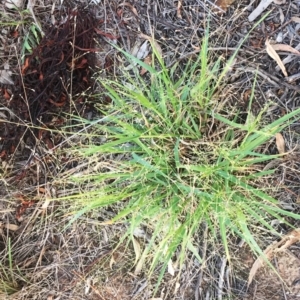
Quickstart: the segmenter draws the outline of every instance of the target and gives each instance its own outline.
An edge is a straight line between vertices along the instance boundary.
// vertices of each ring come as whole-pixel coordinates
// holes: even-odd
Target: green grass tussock
[[[160,55],[154,46],[153,64],[150,66],[125,53],[127,59],[148,70],[149,80],[144,79],[136,70],[133,80],[124,70],[124,78],[117,81],[102,80],[102,83],[113,102],[109,110],[101,112],[106,115],[102,121],[94,126],[96,132],[100,132],[105,142],[99,145],[89,145],[80,149],[80,155],[95,159],[110,156],[99,171],[73,179],[93,186],[70,198],[77,201],[84,207],[75,215],[75,218],[88,211],[115,204],[119,205],[120,211],[110,222],[124,221],[129,225],[128,236],[133,235],[135,229],[145,225],[153,233],[137,264],[138,269],[147,259],[150,264],[150,274],[158,264],[162,263],[162,274],[166,269],[169,261],[173,259],[176,251],[179,265],[183,264],[188,250],[201,261],[197,248],[193,243],[195,234],[201,224],[205,223],[215,237],[221,237],[226,254],[230,257],[227,239],[228,233],[233,233],[243,238],[258,255],[261,251],[249,228],[254,224],[259,224],[274,233],[274,229],[268,223],[267,216],[277,218],[284,216],[299,218],[299,216],[281,209],[275,199],[261,188],[257,189],[257,182],[272,174],[273,170],[263,171],[260,165],[277,157],[260,153],[258,148],[287,126],[300,114],[300,108],[266,126],[262,126],[261,120],[263,113],[255,117],[250,112],[246,122],[237,122],[238,111],[229,111],[218,102],[218,91],[222,90],[222,80],[229,67],[221,68],[221,59],[212,64],[209,59],[208,34],[205,38],[197,61],[190,61],[178,77],[178,66],[167,69]]]

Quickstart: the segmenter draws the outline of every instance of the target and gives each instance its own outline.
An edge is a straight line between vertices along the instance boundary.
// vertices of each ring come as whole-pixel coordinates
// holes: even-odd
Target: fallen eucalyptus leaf
[[[266,50],[269,56],[274,59],[282,71],[285,77],[289,76],[288,75],[285,67],[279,56],[273,47],[272,43],[271,45],[268,38],[265,43],[266,47]]]
[[[135,263],[134,263],[135,265],[138,261],[141,255],[141,247],[137,239],[133,237],[132,236],[133,247],[134,245],[135,259]]]
[[[271,44],[272,48],[276,51],[283,51],[290,52],[297,55],[300,55],[300,52],[294,48],[288,45],[282,44]]]

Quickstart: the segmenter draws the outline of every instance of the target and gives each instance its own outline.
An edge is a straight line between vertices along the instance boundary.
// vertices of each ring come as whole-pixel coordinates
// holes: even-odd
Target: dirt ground
[[[105,221],[115,214],[113,209],[89,212],[70,224],[74,208],[69,201],[51,201],[81,191],[83,187],[67,180],[69,175],[80,174],[85,168],[67,150],[82,141],[71,134],[82,129],[81,123],[65,118],[66,114],[76,114],[90,120],[99,117],[97,107],[104,107],[111,100],[101,96],[101,89],[94,80],[95,76],[113,78],[120,75],[125,62],[112,43],[143,59],[143,43],[153,35],[161,49],[166,65],[171,68],[176,63],[184,67],[188,59],[192,59],[198,55],[208,19],[210,19],[210,52],[212,60],[221,56],[225,61],[243,43],[225,80],[227,86],[220,95],[220,100],[240,108],[241,114],[246,113],[254,80],[256,80],[252,110],[257,115],[268,101],[273,101],[266,114],[269,123],[300,106],[300,67],[299,63],[300,39],[300,1],[275,0],[266,9],[268,16],[254,28],[255,24],[263,14],[251,22],[247,19],[261,1],[211,1],[189,0],[185,1],[161,0],[134,1],[98,0],[90,1],[16,0],[17,11],[2,0],[0,7],[0,81],[0,241],[0,299],[107,299],[157,299],[281,299],[297,299],[300,295],[300,249],[297,241],[272,257],[273,270],[265,266],[259,269],[251,285],[247,286],[248,276],[256,258],[242,241],[235,237],[230,238],[231,263],[224,258],[224,248],[203,227],[195,241],[204,260],[202,265],[192,256],[187,257],[183,270],[167,271],[158,290],[154,295],[159,269],[148,279],[145,269],[138,275],[134,274],[135,253],[134,244],[125,241],[114,250],[126,229],[126,224],[103,225]],[[267,184],[277,187],[275,195],[285,209],[298,213],[300,200],[299,168],[300,164],[300,121],[292,124],[283,134],[287,151],[292,152],[286,159],[275,162],[276,174]],[[266,51],[266,39],[286,46],[277,50],[286,68],[286,76]],[[279,239],[257,227],[255,233],[263,250]],[[72,106],[68,101],[65,83],[70,83],[68,67],[76,81],[72,82]],[[277,219],[271,224],[284,236],[289,230]],[[278,153],[274,139],[265,148],[268,153]],[[142,228],[137,237],[142,243],[146,240],[147,232]],[[43,29],[46,39],[38,33],[38,28]],[[27,97],[35,100],[29,103]]]

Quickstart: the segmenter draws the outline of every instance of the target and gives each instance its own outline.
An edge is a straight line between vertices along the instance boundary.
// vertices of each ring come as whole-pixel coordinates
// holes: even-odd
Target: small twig
[[[266,80],[271,84],[278,88],[281,86],[275,81],[273,80],[269,77],[269,74],[264,74],[266,73],[261,70],[256,68],[251,67],[247,67],[245,68],[239,68],[239,69],[247,72],[248,71],[252,73],[256,73],[262,77]]]
[[[228,293],[227,294],[231,295],[231,282],[230,277],[231,269],[229,265],[226,270],[225,276],[226,276],[227,289]]]
[[[226,257],[223,257],[221,266],[219,279],[218,286],[218,300],[222,300],[223,289],[224,279],[224,275],[227,262],[227,261]]]
[[[91,284],[90,286],[94,292],[95,292],[98,297],[99,295],[100,300],[105,300],[105,298],[103,298],[100,294],[100,293],[97,288],[93,285]],[[83,281],[85,281],[85,279],[81,274],[74,270],[73,272],[77,277]]]
[[[250,22],[254,21],[257,17],[261,15],[264,10],[274,1],[272,0],[261,0],[261,2],[259,4],[248,17],[249,22]]]
[[[251,67],[248,67],[244,68],[239,68],[245,72],[246,71],[248,71],[254,73],[256,73],[265,79],[270,83],[274,85],[275,87],[279,88],[280,86],[284,86],[295,91],[300,92],[300,87],[289,84],[278,78],[277,77],[270,74],[269,73],[258,68]]]
[[[202,264],[201,264],[199,276],[198,276],[196,285],[195,290],[195,300],[199,300],[199,296],[201,296],[201,291],[200,287],[202,282],[203,277],[203,273],[206,265],[205,261],[206,259],[207,245],[207,241],[208,227],[206,223],[205,224],[205,228],[203,238],[204,242],[203,251]]]
[[[300,77],[300,73],[299,73],[292,75],[285,78],[286,81],[290,83],[299,79]]]
[[[290,20],[286,22],[279,27],[270,34],[270,36],[272,36],[276,33],[282,29],[290,23],[292,22],[292,19],[290,19]]]
[[[141,13],[140,15],[142,15],[145,17],[149,18],[153,21],[163,25],[170,29],[177,30],[183,29],[182,27],[171,23],[161,18],[156,16],[153,12],[148,10],[144,8],[140,5],[137,3],[139,2],[135,3],[135,7],[136,5]]]

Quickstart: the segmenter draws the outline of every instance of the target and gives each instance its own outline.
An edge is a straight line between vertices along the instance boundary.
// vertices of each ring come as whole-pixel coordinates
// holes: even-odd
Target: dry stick
[[[279,27],[270,34],[270,36],[272,36],[276,33],[281,30],[286,26],[293,21],[291,18],[290,20],[286,22]]]
[[[279,88],[280,86],[284,86],[295,91],[300,92],[300,87],[289,84],[283,81],[275,76],[272,75],[267,72],[262,70],[258,68],[251,67],[248,67],[244,68],[238,68],[241,70],[245,72],[246,71],[247,73],[247,71],[251,72],[255,74],[256,73],[265,79],[276,87]]]
[[[225,273],[227,285],[228,294],[231,295],[231,282],[230,277],[231,269],[229,265],[226,271],[226,275]]]
[[[264,10],[274,1],[272,0],[261,0],[260,4],[258,5],[254,11],[250,14],[248,18],[249,22],[250,22],[254,21],[257,17],[261,15]]]
[[[200,269],[200,272],[197,281],[195,289],[195,300],[199,300],[199,296],[201,296],[201,292],[200,287],[202,282],[204,269],[206,265],[205,263],[207,248],[207,241],[208,227],[206,222],[205,224],[205,229],[203,237],[204,241],[203,253],[202,262]]]
[[[164,20],[165,19],[155,16],[154,16],[153,12],[148,12],[150,11],[144,8],[140,5],[137,3],[134,5],[138,6],[139,11],[140,9],[140,14],[148,19],[150,18],[153,21],[161,24],[170,29],[177,30],[175,29],[181,30],[179,29],[184,29],[180,26],[176,25]]]
[[[300,73],[299,73],[292,75],[285,78],[286,81],[290,83],[299,79],[300,77]]]
[[[227,262],[227,261],[226,257],[223,257],[221,267],[219,279],[218,288],[218,300],[222,300],[223,289],[224,277],[225,270]]]

